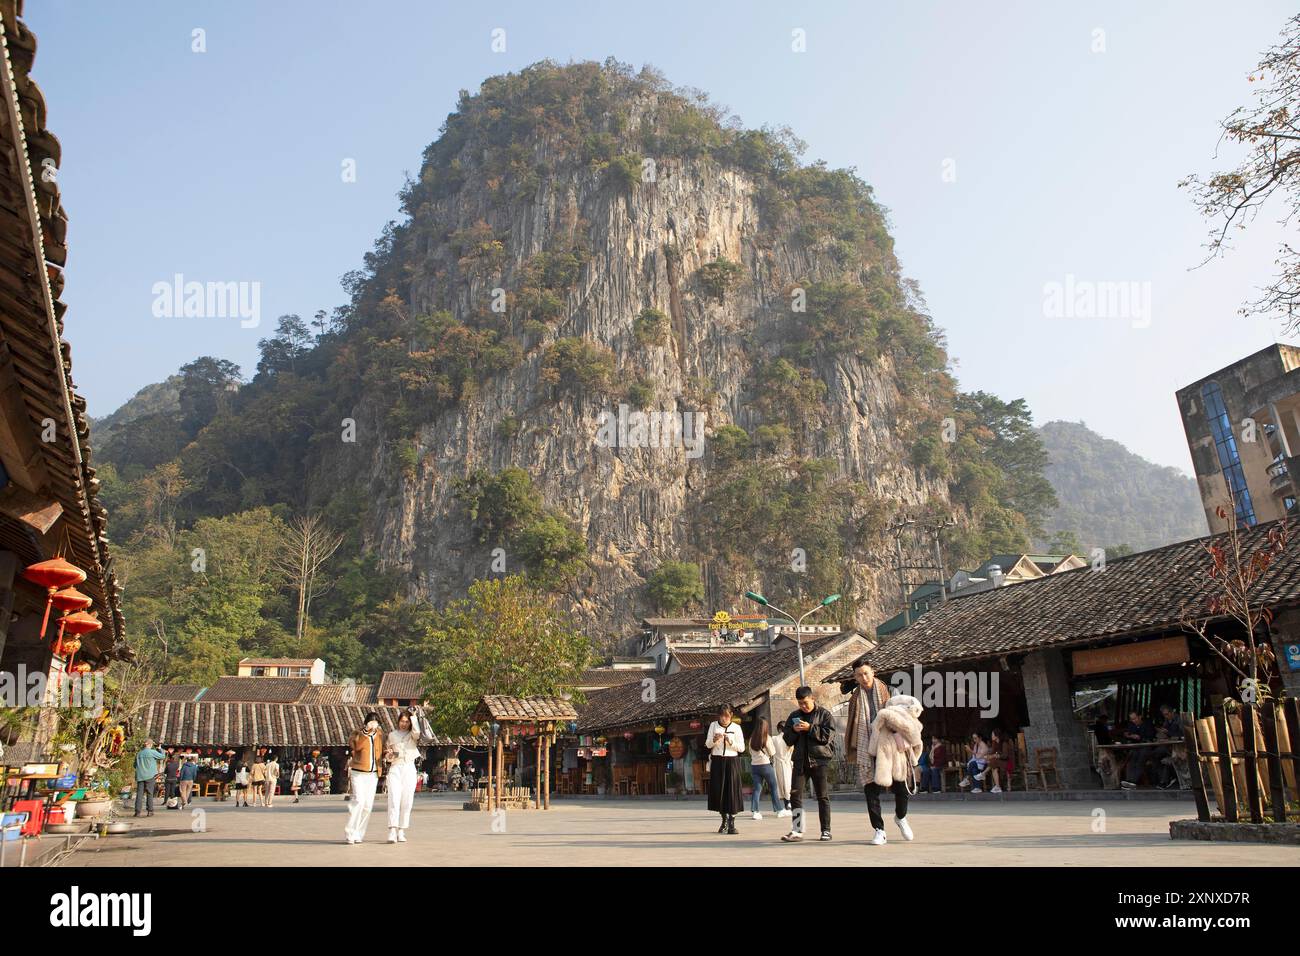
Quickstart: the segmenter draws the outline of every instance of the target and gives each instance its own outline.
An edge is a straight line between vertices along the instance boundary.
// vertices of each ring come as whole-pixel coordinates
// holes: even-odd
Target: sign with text
[[[1076,677],[1118,671],[1142,669],[1187,662],[1191,657],[1186,636],[1178,635],[1173,637],[1116,646],[1075,651],[1072,655],[1073,672]]]

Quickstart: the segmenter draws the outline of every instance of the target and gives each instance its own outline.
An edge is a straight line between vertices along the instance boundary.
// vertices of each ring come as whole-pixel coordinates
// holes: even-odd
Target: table
[[[1182,738],[1132,743],[1097,744],[1097,768],[1102,779],[1103,789],[1121,789],[1120,780],[1120,768],[1121,758],[1127,758],[1129,751],[1139,750],[1154,747],[1169,747],[1180,789],[1188,789],[1190,785],[1187,768],[1186,744]]]

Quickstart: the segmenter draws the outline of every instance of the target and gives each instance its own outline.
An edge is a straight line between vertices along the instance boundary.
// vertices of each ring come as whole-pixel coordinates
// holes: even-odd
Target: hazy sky
[[[398,205],[395,196],[463,89],[541,59],[605,59],[656,65],[676,84],[703,88],[750,126],[789,125],[810,145],[805,159],[856,167],[889,209],[902,267],[920,282],[936,320],[946,330],[962,386],[1028,399],[1037,420],[1078,419],[1154,461],[1189,470],[1189,461],[1173,390],[1276,340],[1281,329],[1240,319],[1235,311],[1269,275],[1279,228],[1262,219],[1230,258],[1196,269],[1207,229],[1176,184],[1186,173],[1213,171],[1218,121],[1251,94],[1245,76],[1294,10],[1269,0],[1231,8],[1211,2],[1049,4],[676,2],[646,4],[382,2],[238,3],[33,1],[26,14],[39,43],[34,75],[47,97],[49,126],[64,145],[60,184],[70,220],[67,336],[73,345],[75,380],[97,416],[201,353],[231,358],[253,372],[257,344],[283,312],[309,316],[344,301],[338,277],[356,267]],[[155,319],[152,286],[177,274],[201,281],[260,282],[262,325],[243,329],[237,319]],[[1044,289],[1069,277],[1078,283],[1134,282],[1139,293],[1128,317],[1051,317]],[[506,52],[492,52],[493,29],[505,29]],[[342,163],[356,160],[357,182],[343,183]],[[194,29],[205,30],[206,53],[192,52]],[[795,29],[805,31],[806,52],[792,51]]]

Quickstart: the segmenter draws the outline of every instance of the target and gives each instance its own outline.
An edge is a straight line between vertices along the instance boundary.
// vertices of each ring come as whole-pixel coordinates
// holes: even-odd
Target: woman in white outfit
[[[782,735],[785,728],[785,721],[780,721],[777,727],[777,732],[771,739],[777,749],[772,759],[772,765],[775,772],[777,783],[777,794],[783,804],[783,808],[777,813],[778,817],[791,817],[790,802],[790,794],[793,770],[793,752],[791,747],[786,744]]]
[[[388,735],[386,750],[387,769],[386,784],[389,830],[388,843],[406,842],[406,831],[409,827],[411,810],[416,787],[417,772],[415,762],[420,753],[418,747],[419,733],[414,724],[414,710],[399,715],[397,727]]]

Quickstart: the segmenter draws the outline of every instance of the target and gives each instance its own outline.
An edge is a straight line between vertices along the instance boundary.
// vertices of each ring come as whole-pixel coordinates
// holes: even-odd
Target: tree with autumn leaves
[[[1243,703],[1256,706],[1270,695],[1269,680],[1277,674],[1277,662],[1268,634],[1274,612],[1257,594],[1257,584],[1276,558],[1286,550],[1290,529],[1284,519],[1260,534],[1231,523],[1227,531],[1202,544],[1210,563],[1204,572],[1206,586],[1204,604],[1199,608],[1186,610],[1181,618],[1183,627],[1200,638],[1240,679],[1237,686]],[[1212,632],[1224,620],[1234,622],[1240,630],[1240,636],[1228,637]],[[1219,518],[1225,522],[1234,511],[1230,501],[1227,507],[1220,505],[1215,510]]]

